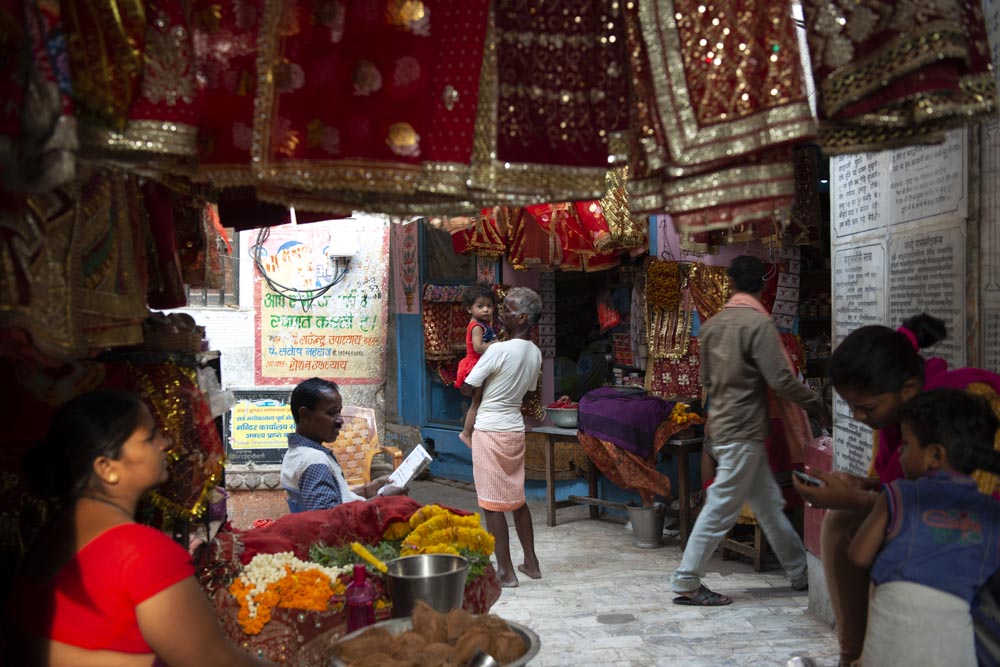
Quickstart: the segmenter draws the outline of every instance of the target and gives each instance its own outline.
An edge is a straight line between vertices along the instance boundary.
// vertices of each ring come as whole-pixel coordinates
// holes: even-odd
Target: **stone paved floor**
[[[667,578],[680,561],[681,551],[676,540],[667,538],[664,548],[642,549],[632,546],[631,535],[620,522],[588,519],[584,506],[559,510],[557,527],[546,527],[543,504],[531,503],[537,551],[544,578],[535,582],[522,575],[520,588],[506,589],[492,611],[505,618],[526,625],[540,636],[542,648],[530,667],[578,666],[691,667],[758,667],[784,665],[791,656],[811,656],[823,667],[836,665],[837,645],[832,629],[809,613],[807,594],[793,592],[779,569],[755,574],[749,562],[712,560],[705,582],[711,589],[733,596],[734,604],[719,608],[697,608],[672,605]],[[428,481],[411,485],[411,496],[422,503],[437,502],[475,511],[475,496],[468,485]],[[520,563],[521,550],[511,527],[514,563]]]

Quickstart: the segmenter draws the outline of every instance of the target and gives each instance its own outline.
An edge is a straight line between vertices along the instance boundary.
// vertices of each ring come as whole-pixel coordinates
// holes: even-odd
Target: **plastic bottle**
[[[347,631],[351,632],[375,623],[374,607],[375,589],[367,579],[367,574],[364,564],[354,564],[353,581],[347,587],[345,592],[347,611]]]

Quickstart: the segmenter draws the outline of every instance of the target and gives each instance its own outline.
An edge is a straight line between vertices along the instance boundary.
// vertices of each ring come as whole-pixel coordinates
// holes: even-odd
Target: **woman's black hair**
[[[138,426],[143,403],[137,396],[129,392],[114,390],[103,390],[84,394],[71,400],[59,408],[53,417],[46,438],[28,451],[22,462],[22,469],[32,495],[41,498],[75,498],[85,490],[93,473],[93,462],[101,456],[116,460],[120,458],[122,447]]]
[[[948,453],[948,464],[952,468],[968,475],[978,468],[1000,474],[1000,456],[993,456],[993,445],[1000,423],[987,402],[981,398],[960,390],[950,389],[939,389],[922,392],[901,406],[899,418],[901,424],[905,424],[913,434],[921,448],[934,444],[944,446]]]
[[[464,289],[462,298],[463,306],[467,309],[471,308],[477,299],[482,298],[487,298],[496,305],[496,296],[491,286],[484,283],[477,283],[468,286]]]
[[[868,325],[853,331],[835,348],[827,364],[829,382],[837,389],[849,389],[870,395],[900,392],[908,380],[916,379],[922,383],[924,378],[924,359],[915,348],[906,334],[881,325]],[[921,349],[931,346],[947,337],[946,326],[942,320],[923,313],[904,320],[902,327],[912,333]]]
[[[736,290],[744,293],[755,294],[762,291],[764,282],[765,268],[764,263],[759,259],[753,256],[743,255],[734,259],[727,272]]]
[[[305,407],[312,410],[323,397],[324,392],[332,391],[339,393],[339,388],[337,384],[331,381],[315,377],[304,381],[295,387],[290,396],[289,403],[294,422],[298,423],[300,408]]]

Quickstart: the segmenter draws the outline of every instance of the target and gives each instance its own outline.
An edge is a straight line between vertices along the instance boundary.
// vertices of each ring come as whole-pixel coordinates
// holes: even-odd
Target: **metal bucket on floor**
[[[666,515],[666,505],[657,501],[650,507],[626,506],[633,529],[633,546],[640,548],[658,548],[664,546],[663,532]]]

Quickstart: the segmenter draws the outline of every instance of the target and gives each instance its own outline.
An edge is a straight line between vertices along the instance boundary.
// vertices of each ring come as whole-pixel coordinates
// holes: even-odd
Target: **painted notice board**
[[[254,390],[250,391],[234,391],[236,402],[234,406],[226,415],[224,426],[228,462],[232,464],[280,464],[287,446],[287,435],[295,431],[295,426],[288,403],[292,390]]]

